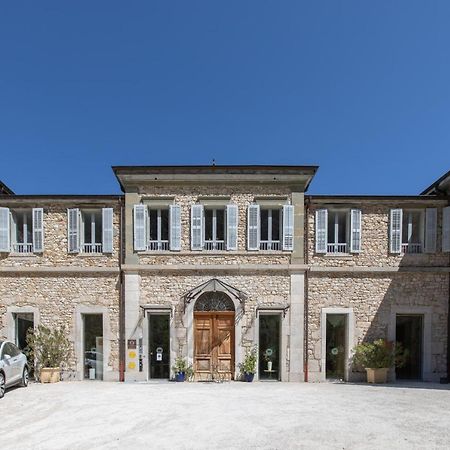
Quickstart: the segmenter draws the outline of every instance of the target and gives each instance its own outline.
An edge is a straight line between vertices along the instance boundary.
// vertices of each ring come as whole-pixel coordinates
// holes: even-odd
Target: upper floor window
[[[0,210],[0,252],[10,252],[22,254],[40,253],[43,252],[44,239],[43,220],[43,208],[23,209],[16,209],[12,210],[2,207]]]
[[[253,204],[248,206],[247,227],[247,244],[248,250],[293,250],[294,228],[294,210],[292,205],[285,205],[281,208],[262,208],[257,204]]]
[[[392,209],[390,213],[390,253],[397,253],[419,254],[423,252],[430,253],[436,252],[437,230],[437,208],[427,208],[425,209]]]
[[[165,251],[170,250],[174,251],[181,250],[181,207],[178,205],[170,205],[166,207],[155,207],[142,204],[134,205],[133,214],[134,246],[134,251]]]
[[[191,250],[198,250],[216,251],[225,250],[237,250],[238,212],[238,207],[234,204],[230,204],[226,205],[222,208],[206,207],[201,204],[196,204],[191,206]]]
[[[316,214],[315,226],[316,253],[333,254],[357,253],[361,251],[361,210],[357,209],[317,209]]]
[[[68,210],[68,253],[75,253],[98,254],[113,252],[113,208],[91,209],[84,209],[74,208]]]

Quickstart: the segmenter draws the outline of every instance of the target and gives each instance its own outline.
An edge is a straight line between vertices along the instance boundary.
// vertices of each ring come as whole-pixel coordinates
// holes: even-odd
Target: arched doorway
[[[225,293],[221,291],[209,291],[200,295],[196,301],[194,307],[194,367],[195,379],[199,381],[222,380],[231,380],[234,376],[234,367],[235,311],[234,304],[230,297]]]

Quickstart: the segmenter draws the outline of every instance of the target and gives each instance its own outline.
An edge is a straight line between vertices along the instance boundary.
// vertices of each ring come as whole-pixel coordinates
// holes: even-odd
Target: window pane
[[[346,243],[347,239],[347,232],[346,228],[347,220],[347,213],[345,212],[340,212],[338,215],[338,242],[341,243]]]
[[[261,227],[261,234],[260,236],[261,240],[268,240],[268,210],[261,209],[260,213]]]
[[[87,243],[92,243],[93,241],[91,238],[92,218],[90,213],[85,213],[83,214],[84,224],[84,242]]]
[[[207,209],[205,211],[205,240],[211,240],[213,239],[212,228],[212,224],[213,210]]]
[[[421,213],[417,211],[416,211],[412,213],[412,231],[411,242],[414,243],[420,243],[421,241],[421,231],[420,233],[421,227]]]
[[[150,234],[149,239],[152,240],[157,240],[157,210],[150,210],[149,216],[150,224]]]
[[[280,210],[276,209],[275,209],[273,210],[272,211],[272,241],[276,241],[280,240]]]
[[[32,233],[32,211],[30,210],[31,211],[27,211],[25,215],[26,219],[27,227],[27,243],[32,243],[33,238]]]
[[[169,212],[166,208],[165,210],[161,210],[161,239],[164,240],[168,240],[169,238]]]
[[[224,240],[224,220],[225,210],[216,210],[217,223],[216,228],[216,234],[217,240]]]
[[[328,243],[335,243],[335,213],[331,211],[329,211],[328,214]]]
[[[95,213],[95,243],[102,243],[102,213],[103,212],[99,211]]]
[[[16,238],[18,243],[24,243],[23,224],[24,226],[23,214],[21,213],[17,213],[16,216],[16,231],[17,229]]]

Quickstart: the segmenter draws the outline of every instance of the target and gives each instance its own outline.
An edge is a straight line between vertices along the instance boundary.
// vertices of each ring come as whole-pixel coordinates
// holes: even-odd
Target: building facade
[[[194,368],[194,380],[202,381],[238,379],[244,355],[256,345],[258,358],[256,379],[288,381],[359,380],[364,376],[351,365],[352,350],[357,343],[380,338],[401,342],[411,354],[405,368],[392,370],[391,379],[399,378],[438,381],[448,376],[450,240],[449,173],[418,196],[313,196],[305,194],[318,167],[306,166],[196,166],[150,167],[113,167],[124,195],[120,196],[17,196],[3,184],[0,196],[0,335],[15,341],[23,347],[27,328],[40,324],[65,326],[73,344],[72,358],[66,370],[75,378],[135,381],[172,378],[175,358],[184,357]]]

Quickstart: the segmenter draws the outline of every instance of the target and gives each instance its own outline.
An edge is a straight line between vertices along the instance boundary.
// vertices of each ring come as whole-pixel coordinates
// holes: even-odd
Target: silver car
[[[12,342],[0,340],[0,398],[3,398],[6,388],[11,386],[18,385],[25,387],[28,385],[29,375],[29,370],[26,355],[14,344]]]

